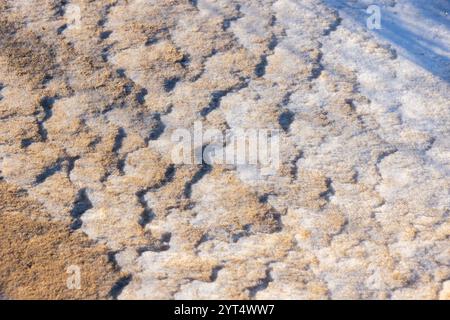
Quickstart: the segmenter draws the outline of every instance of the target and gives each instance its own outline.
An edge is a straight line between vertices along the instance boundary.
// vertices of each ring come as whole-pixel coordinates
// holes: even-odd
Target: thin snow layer
[[[84,232],[90,239],[107,246],[110,257],[127,277],[115,285],[113,298],[130,299],[448,299],[450,295],[450,102],[450,34],[448,1],[232,0],[163,1],[141,0],[59,1],[41,0],[34,4],[24,1],[0,1],[5,18],[0,23],[0,99],[0,176],[9,184],[26,191],[29,197],[42,205],[54,221],[69,223],[74,232]],[[259,169],[248,165],[177,164],[171,157],[173,132],[181,127],[192,132],[198,122],[206,129],[237,133],[241,129],[278,129],[281,165],[273,175],[262,175]],[[369,30],[366,25],[368,5],[379,5],[381,12],[381,30]]]
[[[343,17],[346,17],[346,25],[348,29],[357,32],[362,28],[366,28],[366,22],[369,15],[365,9],[372,5],[378,5],[381,13],[381,28],[372,30],[379,41],[383,40],[393,46],[400,55],[448,82],[450,81],[450,52],[449,48],[450,36],[448,30],[450,26],[449,5],[447,0],[428,1],[424,0],[398,1],[388,0],[368,1],[325,0],[329,6],[340,10]]]

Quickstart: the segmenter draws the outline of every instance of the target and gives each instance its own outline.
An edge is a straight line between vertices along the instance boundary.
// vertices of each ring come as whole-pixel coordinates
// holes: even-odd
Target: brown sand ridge
[[[31,201],[26,196],[12,186],[4,182],[0,182],[0,294],[9,299],[97,299],[108,298],[111,289],[118,278],[118,274],[114,270],[113,265],[108,261],[106,248],[101,245],[96,245],[80,232],[70,232],[67,225],[60,223],[50,222],[38,204]],[[66,281],[71,274],[66,272],[69,265],[76,265],[80,267],[81,273],[81,290],[67,288]]]

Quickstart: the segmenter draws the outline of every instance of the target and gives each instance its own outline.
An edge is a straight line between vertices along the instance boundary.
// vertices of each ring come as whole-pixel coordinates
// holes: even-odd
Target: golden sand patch
[[[66,225],[48,221],[45,212],[42,212],[38,205],[28,200],[26,195],[20,193],[21,191],[4,182],[0,182],[0,248],[0,294],[8,299],[97,299],[108,298],[111,289],[119,276],[112,264],[108,261],[106,247],[95,244],[80,232],[71,232]],[[66,269],[72,265],[79,266],[81,273],[81,289],[69,289],[66,282],[70,275]]]

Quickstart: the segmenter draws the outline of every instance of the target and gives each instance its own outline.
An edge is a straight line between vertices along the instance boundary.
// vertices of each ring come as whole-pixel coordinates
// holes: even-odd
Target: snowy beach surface
[[[35,298],[152,299],[450,299],[450,0],[177,0],[0,0],[0,297],[7,299]],[[276,171],[266,175],[250,165],[182,164],[173,162],[174,132],[182,127],[192,131],[196,122],[204,128],[237,133],[241,129],[278,129],[280,164]],[[80,290],[73,290],[67,281],[67,266],[76,266],[81,273]],[[368,28],[368,19],[374,18],[370,6],[380,9],[380,28]]]

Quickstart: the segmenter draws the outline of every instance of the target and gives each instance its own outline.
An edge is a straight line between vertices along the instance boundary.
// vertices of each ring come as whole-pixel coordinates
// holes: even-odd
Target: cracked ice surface
[[[122,299],[355,299],[450,298],[450,226],[450,22],[448,1],[282,0],[227,0],[169,1],[135,0],[65,1],[43,0],[35,1],[0,1],[2,16],[0,26],[0,116],[0,174],[3,181],[26,191],[29,198],[40,204],[54,222],[67,225],[107,248],[121,272],[131,275],[113,296]],[[191,129],[198,120],[207,128],[235,131],[239,128],[280,129],[280,167],[275,175],[253,180],[253,171],[246,166],[175,165],[171,159],[172,133],[179,128]],[[367,5],[380,5],[382,29],[370,31],[365,27]]]

